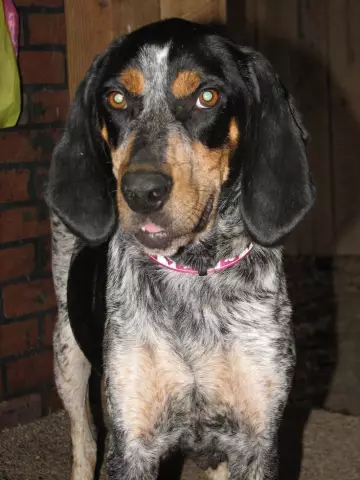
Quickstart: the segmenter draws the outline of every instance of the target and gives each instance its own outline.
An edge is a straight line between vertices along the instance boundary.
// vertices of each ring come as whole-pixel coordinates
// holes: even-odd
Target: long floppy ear
[[[115,224],[115,212],[114,205],[111,195],[111,175],[107,174],[109,160],[106,146],[101,135],[95,97],[96,80],[99,76],[104,56],[95,59],[91,67],[78,87],[75,98],[70,108],[64,132],[53,154],[45,196],[47,203],[73,232],[91,245],[96,245],[105,241],[110,234]]]
[[[306,147],[308,136],[301,122],[300,116],[295,108],[289,95],[271,66],[263,56],[254,52],[247,52],[250,58],[248,76],[253,96],[249,114],[246,155],[242,168],[241,191],[243,220],[251,236],[259,243],[265,246],[275,245],[295,227],[312,206],[315,198],[315,189],[312,182],[307,159]]]

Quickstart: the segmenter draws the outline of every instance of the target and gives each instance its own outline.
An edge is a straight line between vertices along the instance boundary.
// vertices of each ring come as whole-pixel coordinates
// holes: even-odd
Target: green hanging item
[[[18,15],[15,8],[11,0],[0,0],[0,128],[6,128],[15,126],[19,118],[21,110],[21,95],[20,80],[17,62]]]

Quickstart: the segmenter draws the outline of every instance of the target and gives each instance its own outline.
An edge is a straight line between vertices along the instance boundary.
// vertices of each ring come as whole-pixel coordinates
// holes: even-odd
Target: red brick
[[[30,14],[28,17],[28,22],[30,33],[29,41],[31,45],[48,44],[59,44],[66,45],[66,39],[65,14]]]
[[[19,15],[19,46],[21,47],[25,45],[24,26],[24,20],[22,15]]]
[[[46,183],[48,179],[48,169],[46,168],[37,168],[35,172],[34,179],[34,185],[36,198],[39,199],[43,200],[44,196],[44,192]]]
[[[54,293],[53,284],[51,279],[43,279],[24,283],[12,285],[3,286],[3,299],[5,316],[8,318],[16,317],[35,312],[46,310],[56,306],[56,302]]]
[[[21,126],[28,125],[29,123],[29,112],[28,99],[28,95],[26,92],[22,92],[22,109],[17,125]]]
[[[34,207],[23,207],[15,208],[0,212],[0,242],[5,242],[16,241],[24,239],[33,238],[50,234],[50,223],[48,219],[48,214],[44,206],[42,206],[43,212],[40,208]]]
[[[64,0],[16,0],[16,5],[17,7],[26,6],[35,6],[54,7],[62,7],[64,3]]]
[[[29,132],[8,132],[0,134],[0,152],[1,150],[0,162],[8,163],[11,162],[16,162],[33,161],[39,159],[39,148],[35,148],[31,141],[31,136],[30,138]]]
[[[45,130],[34,130],[23,132],[12,132],[0,133],[0,163],[26,162],[41,161],[49,161],[51,157],[54,147],[60,136],[62,130],[49,128]]]
[[[56,320],[56,314],[50,314],[45,316],[44,322],[43,343],[47,346],[52,346],[53,340],[53,333]]]
[[[31,95],[29,104],[30,118],[33,123],[39,123],[61,121],[65,121],[67,115],[69,104],[69,93],[66,89],[62,91],[46,91],[36,92]]]
[[[52,51],[21,51],[19,57],[19,63],[23,84],[59,84],[65,82],[65,60],[62,52]]]
[[[35,254],[34,245],[28,243],[28,245],[0,250],[0,282],[10,280],[19,277],[30,275],[34,271],[35,265]]]
[[[44,260],[45,261],[43,267],[43,268],[45,272],[50,273],[52,272],[52,245],[51,240],[48,240],[44,245],[44,253],[45,251]]]
[[[4,325],[0,325],[0,354],[2,357],[11,355],[15,355],[23,353],[33,347],[37,346],[38,342],[38,323],[37,318]]]
[[[13,394],[28,389],[41,387],[53,384],[53,353],[50,351],[33,355],[10,362],[6,365],[7,385],[8,394]]]
[[[52,265],[51,263],[52,259],[51,252],[51,242],[50,238],[46,239],[42,239],[39,244],[40,261],[39,261],[42,271],[47,273],[51,273],[51,269]]]
[[[28,200],[28,185],[30,174],[28,170],[16,169],[5,171],[0,171],[0,203],[23,201]]]
[[[39,394],[31,394],[0,403],[0,429],[7,427],[13,427],[19,424],[27,423],[35,420],[41,417],[41,398]]]

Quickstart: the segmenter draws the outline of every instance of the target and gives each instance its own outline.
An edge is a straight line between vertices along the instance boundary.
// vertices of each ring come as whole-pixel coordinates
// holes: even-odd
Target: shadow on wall
[[[228,28],[232,37],[241,44],[250,45],[259,50],[269,59],[292,94],[308,128],[312,137],[310,148],[310,161],[318,193],[317,203],[312,215],[299,227],[296,241],[306,243],[308,247],[299,250],[322,255],[322,257],[310,256],[287,257],[285,263],[290,297],[294,306],[294,329],[297,351],[297,363],[293,387],[280,432],[280,480],[299,480],[303,449],[302,445],[304,429],[312,409],[324,408],[345,413],[359,414],[351,410],[356,389],[349,383],[349,388],[345,389],[342,401],[333,401],[333,381],[343,353],[339,349],[338,331],[344,321],[342,303],[347,301],[339,290],[339,271],[334,255],[344,238],[351,237],[354,225],[359,224],[360,186],[360,128],[352,110],[352,99],[341,89],[329,68],[306,42],[296,44],[261,33],[262,43],[267,46],[265,52],[247,40],[247,32],[254,32],[253,26],[246,24],[246,15],[237,2],[228,0],[228,17],[230,21]],[[299,70],[291,79],[289,62]],[[325,79],[328,93],[321,91],[320,79]],[[322,100],[327,94],[326,103],[317,102],[321,96]],[[323,178],[324,171],[328,171],[328,178]],[[321,221],[327,217],[323,227]]]
[[[297,230],[299,252],[308,254],[331,255],[338,252],[348,254],[360,252],[358,245],[351,247],[349,237],[354,238],[353,243],[360,238],[360,190],[359,186],[360,170],[360,105],[359,101],[360,89],[354,81],[349,89],[352,93],[343,89],[338,81],[349,86],[353,79],[357,79],[356,71],[360,76],[360,63],[355,53],[360,51],[349,33],[346,39],[347,45],[332,45],[331,53],[321,54],[316,51],[317,43],[303,38],[304,34],[299,27],[298,39],[290,40],[272,36],[266,32],[246,23],[246,11],[240,5],[244,5],[246,1],[228,0],[228,16],[230,20],[227,29],[232,38],[240,44],[249,45],[262,52],[272,63],[287,88],[295,98],[295,102],[304,118],[304,123],[310,134],[309,155],[311,168],[317,188],[317,201],[314,209]],[[332,57],[333,67],[323,62],[326,56],[326,63]],[[340,24],[345,24],[346,17],[338,19]],[[354,228],[358,229],[356,238],[353,234]],[[344,43],[343,35],[338,41]],[[344,29],[351,27],[344,25]],[[283,20],[279,17],[279,23]]]
[[[286,257],[285,268],[288,279],[289,294],[294,308],[293,320],[297,354],[297,361],[293,386],[279,436],[280,450],[280,480],[298,480],[300,476],[303,447],[302,443],[304,430],[312,409],[324,408],[326,400],[330,391],[338,359],[337,330],[337,307],[333,281],[334,270],[332,258],[294,257]]]

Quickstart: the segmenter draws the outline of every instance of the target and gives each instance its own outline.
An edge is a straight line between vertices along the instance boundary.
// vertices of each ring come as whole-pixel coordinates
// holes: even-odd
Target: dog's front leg
[[[116,433],[113,428],[109,440],[109,449],[107,461],[107,470],[108,480],[155,480],[158,478],[159,466],[158,460],[154,458],[151,448],[149,450],[141,443],[127,444],[123,434],[121,434],[117,429]]]
[[[230,454],[229,463],[229,479],[234,480],[275,480],[277,477],[277,455],[275,445],[274,445],[276,436],[274,431],[265,442],[263,439],[257,443],[252,443],[251,447],[246,453],[246,449],[241,455],[235,454],[237,453]]]
[[[108,480],[157,480],[159,469],[159,459],[151,444],[151,439],[149,443],[145,439],[132,437],[131,433],[125,431],[124,425],[122,426],[119,418],[113,418],[110,412],[109,426],[110,428],[108,440],[107,470]]]
[[[158,392],[156,388],[156,377],[151,353],[147,347],[138,345],[134,342],[127,347],[121,344],[115,333],[109,333],[110,340],[107,344],[105,366],[105,391],[107,403],[109,431],[107,465],[108,480],[156,480],[158,476],[161,455],[167,450],[168,444],[164,435],[159,434],[157,430],[157,423],[160,419]]]

